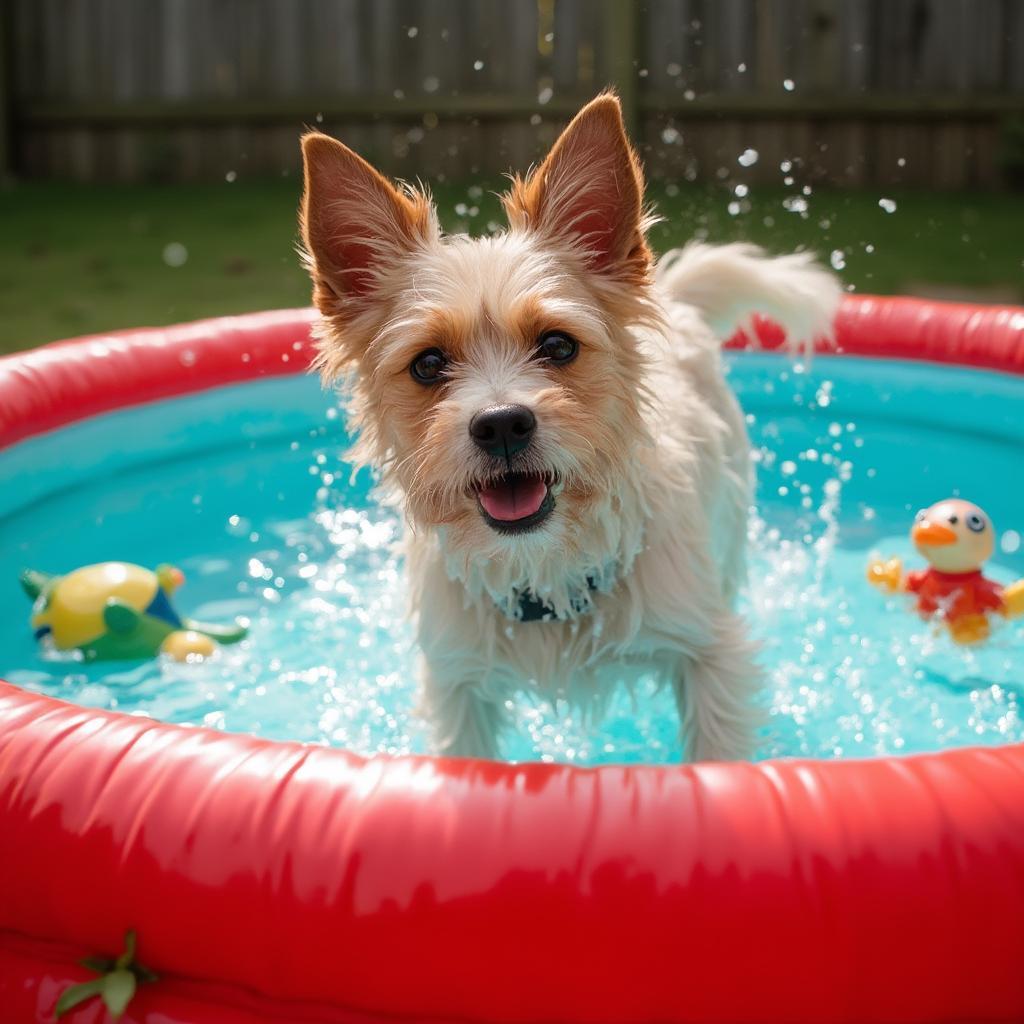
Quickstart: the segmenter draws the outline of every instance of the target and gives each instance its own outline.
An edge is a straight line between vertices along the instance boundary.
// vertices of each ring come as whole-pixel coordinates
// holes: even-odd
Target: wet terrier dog
[[[742,581],[752,471],[743,416],[723,377],[719,342],[756,311],[777,319],[797,345],[829,333],[841,291],[834,277],[802,253],[772,259],[751,245],[690,245],[654,263],[645,235],[653,219],[643,208],[643,178],[614,95],[604,94],[587,105],[566,128],[542,164],[502,197],[510,229],[494,237],[442,236],[430,197],[410,186],[396,187],[340,142],[317,132],[304,136],[305,186],[300,223],[318,310],[318,365],[326,381],[347,381],[358,462],[374,466],[405,508],[409,583],[422,658],[424,704],[440,753],[493,758],[516,691],[526,688],[598,709],[624,675],[651,671],[674,689],[685,751],[694,760],[744,758],[752,753],[759,675],[747,629],[732,607]]]

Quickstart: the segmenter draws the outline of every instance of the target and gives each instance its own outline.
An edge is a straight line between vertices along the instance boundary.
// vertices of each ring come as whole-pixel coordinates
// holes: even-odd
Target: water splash
[[[406,617],[403,566],[394,546],[401,527],[396,510],[373,501],[364,476],[353,482],[339,456],[338,413],[327,409],[322,424],[284,439],[139,467],[58,496],[5,526],[20,539],[17,552],[0,553],[3,571],[13,579],[18,563],[65,566],[100,556],[149,561],[159,535],[162,557],[181,565],[190,581],[180,596],[184,611],[217,622],[240,616],[251,622],[250,638],[199,666],[160,660],[138,664],[89,664],[41,655],[17,616],[2,636],[0,674],[23,686],[89,705],[215,728],[352,748],[363,753],[427,751],[429,738],[416,712],[415,645]],[[853,415],[849,383],[841,376],[775,363],[763,374],[738,366],[730,376],[746,404],[759,480],[759,499],[750,523],[750,585],[741,605],[761,646],[768,724],[760,739],[759,756],[848,757],[1024,739],[1023,625],[1001,624],[983,649],[957,648],[943,632],[916,618],[901,597],[886,598],[867,587],[863,572],[870,549],[915,560],[905,532],[910,518],[903,502],[876,503],[875,473],[895,447],[885,419]],[[681,755],[673,696],[647,678],[616,694],[605,720],[593,725],[572,709],[519,695],[510,698],[517,729],[506,741],[505,756],[586,763],[674,760]],[[1003,581],[1019,574],[1020,532],[1005,522]],[[922,480],[900,480],[910,502],[921,497]],[[967,448],[944,450],[943,461],[971,459]],[[93,526],[70,537],[65,524],[73,518]]]

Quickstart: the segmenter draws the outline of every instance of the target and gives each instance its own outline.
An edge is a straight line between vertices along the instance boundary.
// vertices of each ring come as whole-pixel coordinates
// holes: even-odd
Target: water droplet
[[[414,26],[410,26],[407,31],[407,35],[409,39],[415,38],[418,34],[418,28]]]
[[[183,244],[176,242],[171,242],[166,245],[163,250],[162,255],[163,260],[166,265],[173,268],[181,267],[187,262],[188,256],[188,250]]]
[[[537,99],[540,105],[545,105],[550,101],[553,95],[553,89],[549,86],[545,86],[539,91]]]
[[[1018,551],[1021,546],[1021,536],[1017,531],[1012,529],[1004,532],[1001,539],[1000,544],[1001,550],[1005,553],[1012,554]]]
[[[672,126],[668,126],[661,132],[661,138],[664,144],[671,145],[682,141],[682,137],[678,130]]]
[[[877,202],[880,208],[887,213],[891,214],[897,209],[897,205],[895,201],[889,198],[882,198]]]
[[[788,78],[783,80],[783,88],[788,92],[792,92],[795,88],[795,84],[793,80]]]
[[[737,158],[737,162],[744,167],[750,167],[757,163],[759,156],[758,151],[749,147]]]
[[[483,69],[485,65],[482,60],[476,60],[473,64],[474,70],[479,71]]]
[[[831,252],[830,257],[831,266],[837,271],[845,268],[846,264],[845,255],[842,250],[836,249]]]
[[[669,76],[674,77],[679,76],[682,71],[682,67],[679,63],[671,62],[666,67],[666,72]]]
[[[237,172],[233,170],[229,170],[225,175],[226,182],[231,183],[235,182],[237,179]]]
[[[748,196],[749,189],[746,184],[737,184],[734,189],[734,193],[737,197],[742,198]]]
[[[440,84],[439,79],[435,76],[431,75],[426,77],[423,81],[423,90],[430,93],[436,92]]]

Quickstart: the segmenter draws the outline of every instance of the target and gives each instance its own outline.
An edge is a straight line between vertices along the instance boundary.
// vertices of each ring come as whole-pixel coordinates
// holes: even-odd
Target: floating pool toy
[[[900,559],[874,560],[868,566],[868,580],[888,592],[906,592],[916,596],[916,610],[926,618],[934,617],[945,623],[953,640],[962,645],[986,640],[990,631],[989,616],[993,612],[1009,618],[1024,614],[1024,579],[1005,587],[983,576],[982,567],[994,550],[996,534],[990,518],[976,505],[960,499],[945,499],[918,513],[910,535],[918,551],[929,563],[928,569],[904,573]]]
[[[31,623],[38,640],[48,636],[59,651],[79,650],[87,660],[145,659],[163,653],[181,662],[214,654],[218,642],[228,644],[242,640],[248,632],[242,625],[220,626],[198,622],[180,617],[170,604],[170,596],[185,582],[182,571],[170,565],[161,565],[154,571],[125,562],[106,562],[83,567],[61,577],[31,570],[22,573],[21,582],[25,592],[35,601]]]

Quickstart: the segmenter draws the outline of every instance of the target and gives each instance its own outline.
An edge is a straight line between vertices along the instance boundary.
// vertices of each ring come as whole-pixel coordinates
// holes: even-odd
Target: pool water
[[[353,475],[344,461],[344,418],[310,378],[294,377],[244,384],[107,415],[20,444],[0,455],[0,675],[21,686],[90,706],[278,738],[344,746],[363,753],[428,751],[428,735],[416,715],[415,648],[404,614],[403,567],[392,546],[400,531],[396,511],[374,503],[370,474]],[[958,493],[988,510],[1003,536],[987,574],[1004,583],[1024,575],[1023,380],[969,369],[820,357],[809,370],[778,357],[746,354],[731,360],[730,378],[745,408],[759,467],[758,501],[751,519],[750,584],[741,604],[762,647],[767,717],[757,756],[855,757],[1024,740],[1024,621],[999,624],[983,648],[961,648],[909,610],[906,598],[878,594],[863,579],[868,554],[900,555],[908,565],[921,565],[906,535],[917,508]],[[59,573],[107,559],[180,565],[188,580],[174,600],[181,613],[206,620],[249,619],[251,638],[205,663],[85,663],[39,651],[28,625],[29,605],[16,580],[25,566]],[[617,697],[603,722],[584,723],[573,709],[515,696],[517,730],[505,739],[505,757],[583,763],[672,761],[681,757],[672,697],[645,680]]]

